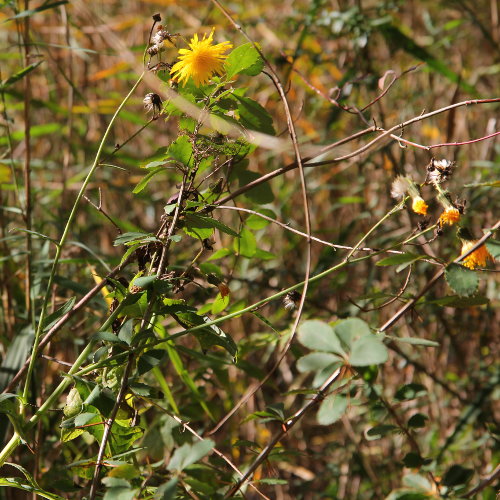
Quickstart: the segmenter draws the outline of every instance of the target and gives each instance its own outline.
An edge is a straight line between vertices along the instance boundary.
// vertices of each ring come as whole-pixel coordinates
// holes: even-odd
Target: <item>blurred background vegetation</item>
[[[245,40],[210,1],[81,1],[62,2],[0,2],[1,157],[0,162],[0,356],[4,368],[17,371],[30,352],[32,313],[26,309],[26,235],[13,229],[26,227],[23,166],[30,148],[33,231],[57,240],[112,115],[137,78],[154,13],[160,12],[167,31],[189,38],[216,28],[216,38],[241,45]],[[431,483],[418,483],[430,470],[452,499],[471,489],[498,464],[497,442],[499,297],[497,274],[482,272],[475,301],[458,299],[443,278],[393,330],[393,335],[428,339],[440,343],[434,348],[400,344],[362,388],[353,381],[345,414],[333,425],[321,425],[312,411],[278,445],[254,478],[264,494],[276,499],[382,499],[402,488],[420,488],[427,497],[439,497]],[[400,1],[284,1],[277,3],[258,1],[223,3],[275,67],[284,83],[301,146],[330,144],[375,124],[385,129],[423,113],[469,99],[498,97],[500,65],[500,8],[494,0]],[[352,246],[396,203],[390,197],[391,182],[397,174],[408,174],[422,184],[431,155],[457,162],[456,172],[447,187],[453,195],[467,201],[463,222],[480,237],[498,218],[499,140],[493,139],[428,151],[390,139],[347,161],[306,169],[313,235],[336,244]],[[141,102],[151,88],[142,83],[118,118],[106,146],[103,160],[85,195],[104,209],[116,227],[88,201],[82,201],[56,279],[51,312],[75,295],[80,298],[94,283],[94,273],[103,276],[122,259],[123,247],[112,245],[120,231],[156,232],[167,200],[179,190],[180,175],[173,169],[156,178],[139,194],[131,192],[143,176],[146,159],[178,137],[178,122],[159,118],[132,137],[149,119]],[[240,348],[236,365],[215,353],[204,356],[193,338],[183,336],[178,343],[180,373],[167,361],[161,366],[181,414],[200,435],[208,432],[273,365],[295,315],[276,300],[256,312],[223,323]],[[376,266],[379,256],[341,270],[310,286],[303,316],[329,322],[356,315],[377,328],[436,273],[435,264],[418,261],[401,296],[385,307],[379,307],[401,292],[408,269],[397,273],[394,266]],[[249,258],[236,254],[209,262],[210,250],[204,252],[204,273],[214,272],[229,285],[231,297],[228,311],[236,311],[304,279],[306,240],[275,225],[253,224],[259,254]],[[296,362],[307,350],[297,342],[268,382],[210,439],[243,470],[279,427],[279,420],[257,412],[280,403],[288,416],[307,401],[312,376],[297,370]],[[96,454],[96,443],[90,438],[61,443],[58,439],[61,412],[49,412],[38,429],[36,454],[20,446],[10,461],[30,469],[42,486],[68,498],[80,498],[90,469],[65,466]],[[469,141],[498,131],[498,104],[457,108],[400,130],[402,138],[424,145]],[[142,447],[131,474],[154,475],[148,464],[168,461],[175,447],[193,438],[153,406],[140,417],[145,433],[134,446]],[[297,169],[271,180],[260,192],[271,217],[304,231],[304,212]],[[45,354],[70,363],[107,314],[106,300],[99,295],[63,329]],[[213,455],[209,467],[188,473],[178,498],[217,498],[219,486],[232,479]],[[275,88],[265,74],[246,80],[247,93],[272,115],[278,136],[287,136],[286,116]],[[363,244],[372,248],[387,248],[417,228],[418,218],[408,210],[388,220]],[[31,258],[34,297],[42,296],[54,249],[47,238],[33,237]],[[249,169],[262,175],[294,161],[294,154],[259,149],[249,156]],[[461,252],[453,227],[433,242],[410,250],[448,261]],[[61,366],[46,359],[39,363],[34,388],[35,406],[58,380]],[[188,286],[179,296],[210,311],[219,290],[195,276],[203,286]],[[346,252],[313,243],[312,270],[314,275],[342,261]],[[202,246],[184,238],[170,257],[171,270],[186,268]],[[374,100],[394,75],[401,75],[387,93],[363,113],[356,113]],[[216,214],[229,227],[238,227],[238,213],[229,211]],[[419,384],[413,397],[395,397],[404,384]],[[23,498],[20,491],[0,487],[0,498]],[[256,209],[255,195],[238,199],[238,205]],[[394,425],[378,437],[366,431],[381,424]],[[480,492],[478,498],[494,499],[495,482]],[[227,234],[215,238],[214,251],[227,246]],[[435,221],[441,209],[431,198],[429,215]],[[11,79],[28,64],[38,65],[28,74]],[[349,153],[363,141],[342,145],[340,153]],[[2,370],[0,381],[4,388],[12,373]],[[7,420],[1,422],[2,440],[8,440]],[[417,425],[407,424],[414,414],[424,415]],[[172,62],[178,51],[173,47],[164,54]],[[115,146],[133,138],[115,154]],[[429,187],[423,187],[423,196],[433,196]],[[16,475],[5,466],[0,475]],[[246,498],[258,498],[247,489]]]

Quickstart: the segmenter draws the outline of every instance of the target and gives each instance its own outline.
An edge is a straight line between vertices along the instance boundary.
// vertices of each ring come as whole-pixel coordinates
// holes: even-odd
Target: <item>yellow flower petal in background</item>
[[[190,49],[179,49],[179,60],[172,68],[171,73],[174,79],[183,85],[192,77],[196,86],[200,86],[209,82],[213,75],[222,73],[224,61],[227,56],[223,53],[234,46],[228,41],[213,45],[213,39],[214,29],[209,36],[204,35],[203,39],[200,41],[196,33],[189,44]]]

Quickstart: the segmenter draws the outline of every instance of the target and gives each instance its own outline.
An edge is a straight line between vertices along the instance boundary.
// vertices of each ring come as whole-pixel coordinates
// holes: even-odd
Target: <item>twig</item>
[[[267,445],[256,458],[246,472],[230,490],[225,494],[224,498],[229,498],[235,495],[259,466],[264,461],[275,446],[301,418],[315,405],[322,400],[333,383],[344,373],[341,367],[332,373],[319,389],[317,393],[311,398],[311,400],[295,413],[291,418],[284,422],[281,429],[275,434]],[[338,391],[344,387],[342,387],[336,390]]]
[[[84,194],[84,199],[89,203],[99,212],[107,219],[111,222],[111,223],[117,230],[120,235],[122,234],[122,230],[121,229],[110,216],[106,213],[102,207],[102,192],[100,187],[98,188],[99,198],[99,204],[97,205],[93,202],[85,195]]]
[[[380,332],[384,332],[394,325],[407,311],[411,309],[416,302],[435,285],[444,274],[446,266],[433,276],[418,294],[411,299],[388,320],[379,330]],[[484,234],[482,238],[477,241],[475,245],[471,247],[468,251],[456,258],[452,263],[459,263],[487,241],[500,226],[500,219],[489,231]]]
[[[128,258],[108,273],[104,279],[90,290],[74,305],[72,309],[63,315],[48,331],[40,341],[38,346],[37,355],[39,356],[45,347],[53,338],[58,331],[79,311],[84,308],[93,297],[98,294],[101,289],[105,286],[108,278],[112,278],[120,272],[134,259],[134,255],[132,253]],[[22,368],[18,371],[12,380],[8,383],[3,392],[5,393],[12,391],[22,378],[26,372],[31,361],[31,355],[26,361]]]
[[[311,234],[311,225],[307,189],[302,158],[300,153],[295,126],[292,117],[286,95],[280,80],[274,68],[269,62],[259,47],[244,31],[235,21],[218,0],[211,0],[219,9],[236,29],[250,42],[259,53],[269,70],[269,75],[278,92],[283,103],[289,134],[291,138],[295,155],[295,162],[299,170],[305,222],[307,236],[306,263],[305,276],[299,305],[298,306],[295,320],[286,343],[274,365],[269,372],[260,383],[254,392],[258,391],[266,382],[282,362],[291,346],[301,318],[306,298],[309,285],[311,270],[311,249],[312,245]]]
[[[481,491],[500,477],[500,465],[498,465],[492,473],[485,478],[475,487],[466,493],[462,495],[465,498],[469,498],[474,496]]]

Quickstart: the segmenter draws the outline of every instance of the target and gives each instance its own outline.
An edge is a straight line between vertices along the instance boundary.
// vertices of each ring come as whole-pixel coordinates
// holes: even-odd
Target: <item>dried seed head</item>
[[[162,101],[159,95],[154,93],[148,93],[143,100],[144,106],[147,112],[152,111],[154,115],[161,112]]]
[[[294,290],[292,291],[287,293],[284,298],[283,301],[284,308],[288,310],[292,310],[298,307],[301,298],[301,294]]]
[[[448,180],[452,176],[456,163],[453,161],[445,160],[447,159],[435,160],[433,157],[427,168],[427,182],[429,183],[440,184]]]
[[[397,176],[394,180],[391,187],[391,197],[395,199],[400,199],[404,197],[409,188],[409,182],[407,177],[401,176]]]

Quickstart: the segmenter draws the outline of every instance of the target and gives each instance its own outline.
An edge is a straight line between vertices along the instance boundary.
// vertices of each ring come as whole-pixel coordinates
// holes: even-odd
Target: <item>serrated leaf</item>
[[[302,344],[312,350],[316,350],[336,353],[344,356],[345,352],[342,347],[338,338],[331,326],[319,320],[308,320],[301,324],[298,329],[298,339]]]
[[[193,148],[188,136],[182,135],[172,143],[168,148],[167,153],[167,157],[171,158],[189,167],[193,165]]]
[[[381,364],[387,361],[388,357],[388,351],[385,345],[376,337],[372,335],[373,336],[364,336],[356,340],[352,345],[351,352],[350,351],[349,361],[352,366],[366,366],[374,364]]]
[[[226,59],[225,66],[226,73],[229,79],[237,74],[245,74],[251,76],[256,76],[263,70],[264,62],[259,53],[255,48],[252,43],[248,43],[234,49]]]
[[[320,425],[330,425],[339,420],[346,410],[347,406],[347,398],[344,397],[337,394],[331,394],[324,399],[321,403],[320,407],[317,413],[317,420]]]
[[[476,292],[479,284],[479,278],[476,272],[458,264],[452,263],[445,269],[445,277],[448,284],[452,290],[460,296],[470,297]]]

